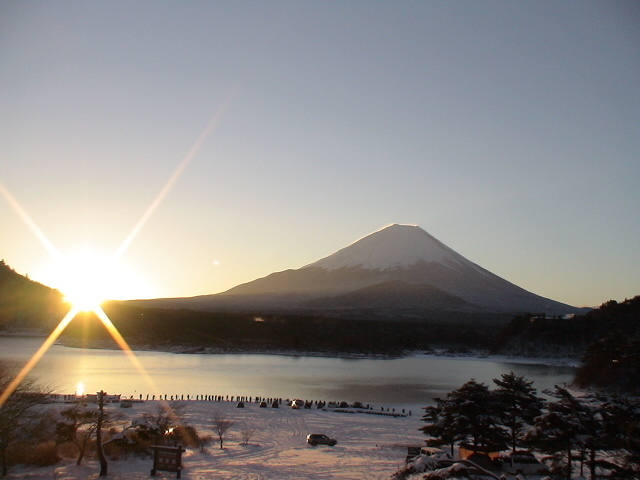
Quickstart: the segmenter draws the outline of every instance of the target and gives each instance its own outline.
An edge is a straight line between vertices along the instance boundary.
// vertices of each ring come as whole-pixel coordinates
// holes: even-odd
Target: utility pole
[[[99,477],[107,476],[108,464],[104,453],[102,439],[102,427],[104,416],[104,408],[105,398],[106,392],[101,390],[98,394],[98,401],[99,413],[97,423],[96,442],[97,440],[97,450],[100,466],[100,470]]]

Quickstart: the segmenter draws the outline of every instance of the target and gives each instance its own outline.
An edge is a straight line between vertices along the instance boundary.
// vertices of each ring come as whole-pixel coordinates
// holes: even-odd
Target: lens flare
[[[118,258],[126,251],[144,225],[155,211],[181,175],[184,170],[197,154],[211,134],[216,128],[234,97],[233,93],[227,96],[222,104],[214,114],[205,128],[181,161],[175,171],[126,238],[116,251],[114,256]]]
[[[73,306],[36,352],[18,374],[14,378],[0,396],[0,408],[13,393],[19,385],[47,351],[50,347],[58,338],[68,325],[79,312],[80,311]]]
[[[113,268],[117,263],[144,225],[160,204],[190,162],[196,155],[218,124],[234,96],[230,94],[213,116],[203,131],[178,166],[169,180],[113,255],[102,257],[93,255],[65,258],[54,246],[8,190],[0,183],[0,193],[41,243],[59,267],[60,282],[52,283],[65,294],[72,307],[35,353],[0,395],[0,409],[25,378],[75,317],[82,311],[93,311],[121,349],[146,381],[154,394],[160,397],[158,389],[154,382],[118,330],[103,310],[101,304],[106,298],[117,299],[119,295],[112,293],[115,285],[121,285],[129,276]],[[84,383],[78,382],[77,395],[84,394]],[[171,405],[161,402],[162,407],[172,414]],[[104,261],[99,258],[108,259]]]

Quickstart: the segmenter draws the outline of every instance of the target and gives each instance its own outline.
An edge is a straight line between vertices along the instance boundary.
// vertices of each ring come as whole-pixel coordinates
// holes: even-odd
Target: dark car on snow
[[[307,437],[307,444],[314,446],[322,444],[324,445],[335,446],[337,443],[337,441],[323,434],[309,434]]]

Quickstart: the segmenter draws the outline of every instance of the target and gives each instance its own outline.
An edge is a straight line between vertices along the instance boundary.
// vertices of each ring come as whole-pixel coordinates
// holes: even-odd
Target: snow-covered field
[[[186,403],[185,415],[187,423],[196,427],[199,435],[215,435],[211,423],[215,411],[219,412],[235,422],[228,434],[222,450],[217,442],[206,446],[204,450],[189,448],[183,456],[182,480],[223,479],[276,479],[281,480],[322,479],[387,479],[404,464],[408,446],[423,446],[425,436],[417,429],[422,427],[420,406],[413,405],[412,416],[398,417],[359,413],[346,413],[319,410],[315,408],[295,410],[283,405],[279,408],[261,408],[255,403],[245,403],[245,408],[237,408],[235,402],[211,402],[191,401]],[[9,479],[50,480],[80,480],[98,478],[99,466],[96,460],[87,458],[79,468],[71,458],[49,467],[37,468],[15,467],[10,470]],[[149,479],[153,462],[151,458],[142,459],[110,460],[108,480],[132,480]],[[109,409],[126,414],[129,419],[137,418],[145,411],[156,411],[159,402],[150,401],[125,409],[118,408],[118,404],[110,405]],[[323,433],[337,440],[337,446],[310,446],[305,442],[308,433]],[[255,429],[248,445],[243,445],[242,431],[247,425]],[[155,478],[176,478],[176,473],[159,471]],[[410,405],[399,405],[394,406],[399,413],[404,407],[408,414]]]

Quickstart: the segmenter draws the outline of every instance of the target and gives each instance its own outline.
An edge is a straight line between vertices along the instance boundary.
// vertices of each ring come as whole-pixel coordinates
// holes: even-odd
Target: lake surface
[[[374,405],[396,404],[411,405],[432,405],[432,397],[443,397],[472,378],[493,387],[492,379],[512,371],[533,381],[538,391],[571,382],[575,371],[574,367],[519,363],[487,359],[423,356],[395,359],[347,359],[316,357],[254,354],[179,354],[146,351],[134,352],[143,372],[120,350],[86,349],[53,345],[33,370],[32,376],[53,386],[56,393],[75,393],[79,382],[83,382],[86,394],[102,390],[127,396],[166,395],[170,397],[205,395],[253,396],[370,403]],[[0,337],[0,361],[22,368],[45,339],[24,337]]]

